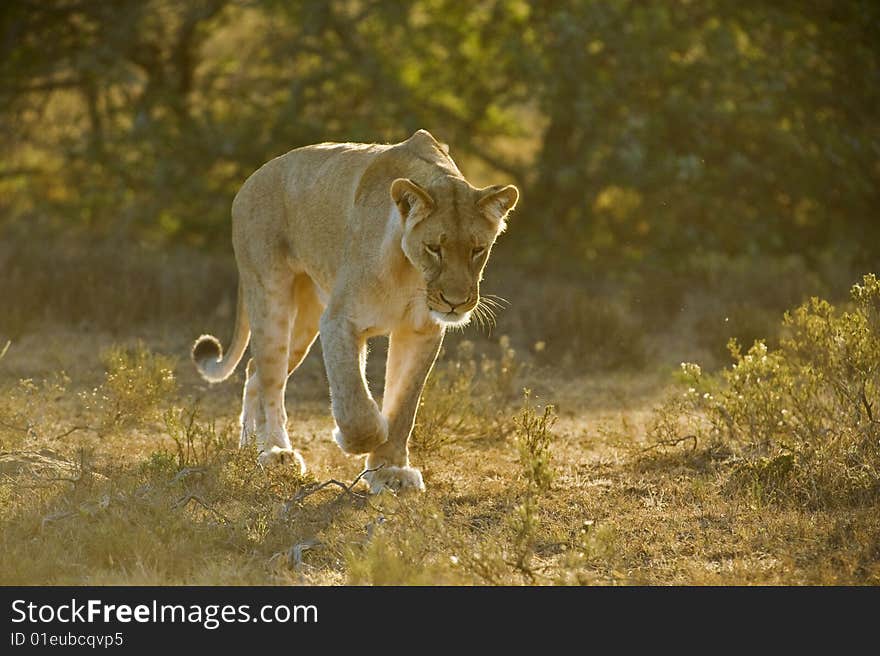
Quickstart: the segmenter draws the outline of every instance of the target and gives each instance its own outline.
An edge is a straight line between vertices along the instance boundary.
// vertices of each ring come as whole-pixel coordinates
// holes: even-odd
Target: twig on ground
[[[686,441],[692,441],[691,451],[695,451],[698,445],[698,439],[696,435],[690,434],[679,438],[674,438],[665,440],[661,440],[649,446],[642,449],[641,452],[645,453],[655,449],[666,447],[674,447]]]
[[[866,389],[866,385],[867,384],[863,383],[861,393],[861,401],[865,409],[869,421],[874,422],[876,421],[873,415],[873,403],[869,402],[867,398]]]
[[[185,467],[176,474],[171,481],[172,484],[176,483],[192,475],[203,474],[208,471],[206,467]]]
[[[230,522],[228,518],[205,501],[199,496],[195,494],[187,494],[172,505],[174,509],[182,509],[192,501],[194,501],[213,514],[225,524],[229,524]]]
[[[70,428],[70,429],[51,438],[50,439],[54,441],[65,437],[71,434],[76,431],[81,430],[94,430],[88,426],[74,426]]]
[[[373,469],[365,469],[348,485],[333,478],[322,483],[313,483],[304,486],[298,490],[289,503],[295,503],[301,505],[305,498],[327,487],[334,485],[343,490],[336,499],[339,499],[346,495],[362,501],[368,499],[369,495],[354,491],[354,486],[361,482],[361,479],[368,474],[382,469],[385,465],[381,465]]]

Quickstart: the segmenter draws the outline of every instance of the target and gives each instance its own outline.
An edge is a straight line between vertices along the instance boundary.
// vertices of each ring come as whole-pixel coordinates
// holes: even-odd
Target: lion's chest
[[[362,296],[356,305],[355,322],[359,331],[367,337],[389,334],[401,328],[419,331],[423,330],[433,322],[430,316],[423,292],[417,289],[403,288],[385,288],[374,290]]]

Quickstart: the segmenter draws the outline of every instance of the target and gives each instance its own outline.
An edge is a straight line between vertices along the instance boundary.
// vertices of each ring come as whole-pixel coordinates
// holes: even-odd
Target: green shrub
[[[774,350],[758,340],[744,354],[735,339],[728,344],[734,363],[716,376],[704,375],[697,365],[683,365],[683,376],[689,390],[672,401],[682,412],[680,421],[693,423],[699,436],[725,440],[736,446],[737,456],[730,479],[731,490],[748,492],[755,501],[790,501],[815,507],[832,504],[869,502],[880,494],[880,294],[880,283],[872,273],[851,289],[852,306],[842,311],[815,297],[784,316],[779,347]],[[669,404],[656,416],[668,416]]]
[[[455,358],[439,360],[425,385],[413,435],[413,446],[424,451],[433,449],[452,441],[477,438],[504,438],[513,428],[507,410],[518,393],[518,387],[526,367],[510,344],[510,339],[503,335],[497,342],[498,357],[485,354],[477,357],[473,343],[465,339],[457,345]]]
[[[116,428],[134,426],[157,417],[163,403],[177,392],[177,384],[173,371],[174,360],[154,353],[141,343],[132,348],[112,347],[103,356],[106,372],[103,384],[86,397],[86,402],[100,407],[102,418],[100,427],[102,432]]]
[[[541,497],[550,490],[555,473],[552,466],[550,445],[552,438],[552,428],[557,418],[554,406],[546,405],[542,408],[534,407],[531,402],[529,392],[526,390],[524,406],[515,419],[516,430],[514,440],[518,452],[521,476],[527,485],[522,501],[517,507],[513,520],[514,536],[514,567],[533,578],[532,563],[540,528],[538,514]]]
[[[21,448],[45,438],[52,439],[52,431],[59,433],[56,439],[77,430],[59,430],[57,424],[59,415],[63,415],[63,410],[59,410],[57,402],[66,392],[71,380],[64,371],[60,371],[41,381],[37,382],[30,378],[18,380],[14,383],[0,385],[0,448]]]
[[[214,421],[206,423],[199,421],[199,406],[197,402],[185,408],[175,408],[167,410],[163,415],[163,419],[167,433],[175,443],[176,464],[179,469],[208,466],[217,462],[220,456],[231,445],[231,424],[227,424],[219,431]]]

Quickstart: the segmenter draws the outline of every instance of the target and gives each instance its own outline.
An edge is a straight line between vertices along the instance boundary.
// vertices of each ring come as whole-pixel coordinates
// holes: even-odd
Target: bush
[[[517,386],[522,377],[526,365],[518,358],[516,350],[511,347],[509,338],[502,336],[497,343],[498,357],[484,354],[477,358],[473,342],[465,340],[457,345],[455,358],[438,361],[425,386],[413,435],[413,444],[418,450],[431,450],[451,441],[462,439],[487,438],[501,439],[510,433],[513,427],[506,411],[518,392]]]
[[[198,467],[206,467],[218,461],[220,457],[231,445],[232,425],[228,424],[219,431],[214,421],[204,422],[199,421],[199,403],[194,401],[189,407],[168,409],[163,414],[163,419],[167,433],[175,443],[176,464],[178,469]]]
[[[0,449],[18,449],[39,441],[40,438],[47,438],[57,428],[58,414],[57,402],[67,390],[71,380],[65,372],[61,371],[39,382],[28,378],[19,380],[14,383],[0,385]],[[60,432],[68,434],[74,430]]]
[[[867,503],[880,495],[880,351],[880,281],[871,273],[851,289],[852,307],[844,312],[815,297],[784,316],[779,347],[774,350],[759,340],[744,353],[734,339],[728,344],[734,363],[716,376],[708,376],[696,365],[683,365],[683,377],[689,387],[683,396],[672,401],[682,412],[682,421],[690,422],[700,436],[724,440],[737,447],[730,483],[732,491],[745,491],[755,501],[789,501],[816,507],[840,503]],[[662,418],[668,408],[658,411]]]
[[[142,344],[132,348],[112,347],[103,356],[106,369],[105,382],[85,398],[86,403],[99,405],[102,417],[101,431],[105,432],[120,427],[130,427],[156,418],[164,402],[177,392],[177,384],[173,371],[173,359],[155,354]]]
[[[540,497],[550,490],[555,473],[552,464],[552,456],[550,447],[553,436],[551,431],[557,417],[554,406],[546,405],[542,408],[533,407],[526,391],[525,405],[515,419],[516,431],[514,440],[518,451],[521,476],[526,484],[526,490],[521,504],[516,507],[516,514],[513,524],[515,534],[513,550],[515,554],[514,566],[533,579],[532,562],[540,529],[539,514]]]

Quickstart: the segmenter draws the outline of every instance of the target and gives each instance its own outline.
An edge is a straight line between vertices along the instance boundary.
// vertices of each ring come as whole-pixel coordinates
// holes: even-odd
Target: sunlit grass
[[[8,563],[0,575],[3,584],[290,584],[721,584],[880,583],[876,554],[880,525],[875,507],[841,505],[822,509],[754,502],[749,495],[731,493],[729,481],[738,464],[727,449],[687,442],[651,448],[652,412],[665,386],[652,383],[636,395],[639,377],[607,376],[600,392],[586,379],[561,379],[522,366],[511,379],[504,379],[519,358],[502,344],[478,354],[467,344],[437,367],[438,387],[429,388],[411,459],[423,470],[428,488],[424,495],[365,497],[366,488],[331,485],[314,492],[315,484],[333,478],[347,485],[360,471],[360,461],[343,456],[330,440],[326,404],[305,401],[294,376],[289,401],[292,439],[301,443],[311,470],[304,479],[290,469],[260,469],[253,450],[238,451],[234,433],[239,390],[232,382],[206,392],[185,365],[172,365],[176,386],[150,385],[164,379],[168,353],[147,348],[117,349],[102,363],[97,353],[79,362],[59,384],[47,352],[33,351],[28,359],[44,358],[43,373],[23,385],[9,373],[22,362],[14,344],[0,367],[5,402],[0,429],[0,546]],[[155,390],[149,409],[99,432],[106,407],[82,405],[79,379]],[[526,384],[560,390],[562,413],[506,392]],[[299,384],[310,385],[308,368],[320,368],[320,361],[309,361]],[[587,403],[577,401],[576,389],[594,389]],[[452,390],[462,404],[452,409],[443,397]],[[61,437],[74,424],[83,428]]]

